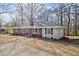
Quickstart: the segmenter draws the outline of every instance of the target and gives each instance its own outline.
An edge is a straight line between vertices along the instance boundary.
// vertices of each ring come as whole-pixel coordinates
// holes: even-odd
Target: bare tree
[[[25,3],[25,8],[26,12],[25,10],[25,15],[30,23],[31,26],[35,25],[34,24],[34,20],[35,22],[37,18],[37,14],[38,15],[41,10],[42,12],[42,4],[34,3],[27,3],[26,5]]]
[[[78,16],[77,18],[78,14],[77,16],[77,10],[78,6],[77,5],[73,5],[75,6],[75,35],[77,35],[77,26],[78,28],[77,23],[78,23],[77,20]]]
[[[17,3],[16,6],[16,11],[17,11],[16,15],[17,13],[16,18],[18,16],[21,21],[21,25],[23,25],[24,21],[23,17],[24,15],[24,6],[23,8],[24,4],[22,3]]]
[[[67,35],[69,35],[70,23],[70,8],[69,6],[67,14],[68,18],[68,22],[67,31]]]

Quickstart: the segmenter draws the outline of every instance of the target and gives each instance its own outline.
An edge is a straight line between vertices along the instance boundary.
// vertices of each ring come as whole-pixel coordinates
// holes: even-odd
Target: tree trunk
[[[61,26],[63,26],[63,19],[61,18],[63,18],[62,7],[61,9],[60,18],[61,22]]]
[[[33,3],[31,3],[31,15],[30,16],[31,20],[30,25],[33,26],[34,25],[33,18]]]
[[[20,4],[20,6],[21,12],[20,10],[21,14],[21,25],[23,25],[24,21],[23,23],[24,19],[23,21],[23,4]]]
[[[68,8],[68,14],[67,14],[69,22],[68,20],[68,22],[67,33],[67,37],[69,35],[70,23],[70,8]]]
[[[77,35],[77,8],[75,8],[75,35]]]

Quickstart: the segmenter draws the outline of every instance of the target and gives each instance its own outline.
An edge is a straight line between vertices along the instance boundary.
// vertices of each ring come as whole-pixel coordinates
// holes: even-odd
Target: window
[[[51,34],[53,34],[53,28],[51,28]]]
[[[45,34],[53,34],[53,28],[45,28]]]
[[[36,34],[38,31],[38,29],[35,29]]]
[[[45,34],[47,34],[47,28],[45,28]]]
[[[34,28],[32,30],[34,33]]]
[[[51,29],[49,27],[48,29],[48,34],[52,33],[51,32]]]
[[[39,33],[42,34],[42,28],[39,28]]]

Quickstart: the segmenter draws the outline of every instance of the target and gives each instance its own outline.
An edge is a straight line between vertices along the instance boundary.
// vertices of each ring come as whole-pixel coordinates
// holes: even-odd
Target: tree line
[[[9,14],[11,18],[10,22],[5,23],[6,26],[9,27],[7,26],[12,27],[17,27],[31,25],[29,26],[34,26],[34,23],[37,22],[42,22],[40,23],[44,22],[43,23],[47,22],[48,24],[52,24],[52,26],[56,25],[57,26],[64,26],[65,28],[65,35],[79,35],[79,4],[75,3],[55,3],[57,4],[53,3],[49,3],[50,6],[45,6],[49,4],[39,3],[18,3],[16,4],[12,4],[15,6],[14,10],[6,10],[3,8],[4,7],[2,6],[6,4],[0,4],[1,8],[0,6],[0,14],[8,13]],[[4,23],[2,21],[2,17],[0,20],[0,26],[1,28],[1,24]]]

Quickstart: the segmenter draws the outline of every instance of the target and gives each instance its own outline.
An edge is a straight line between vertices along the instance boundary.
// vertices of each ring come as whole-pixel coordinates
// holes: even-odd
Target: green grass
[[[79,36],[79,29],[77,32]]]

